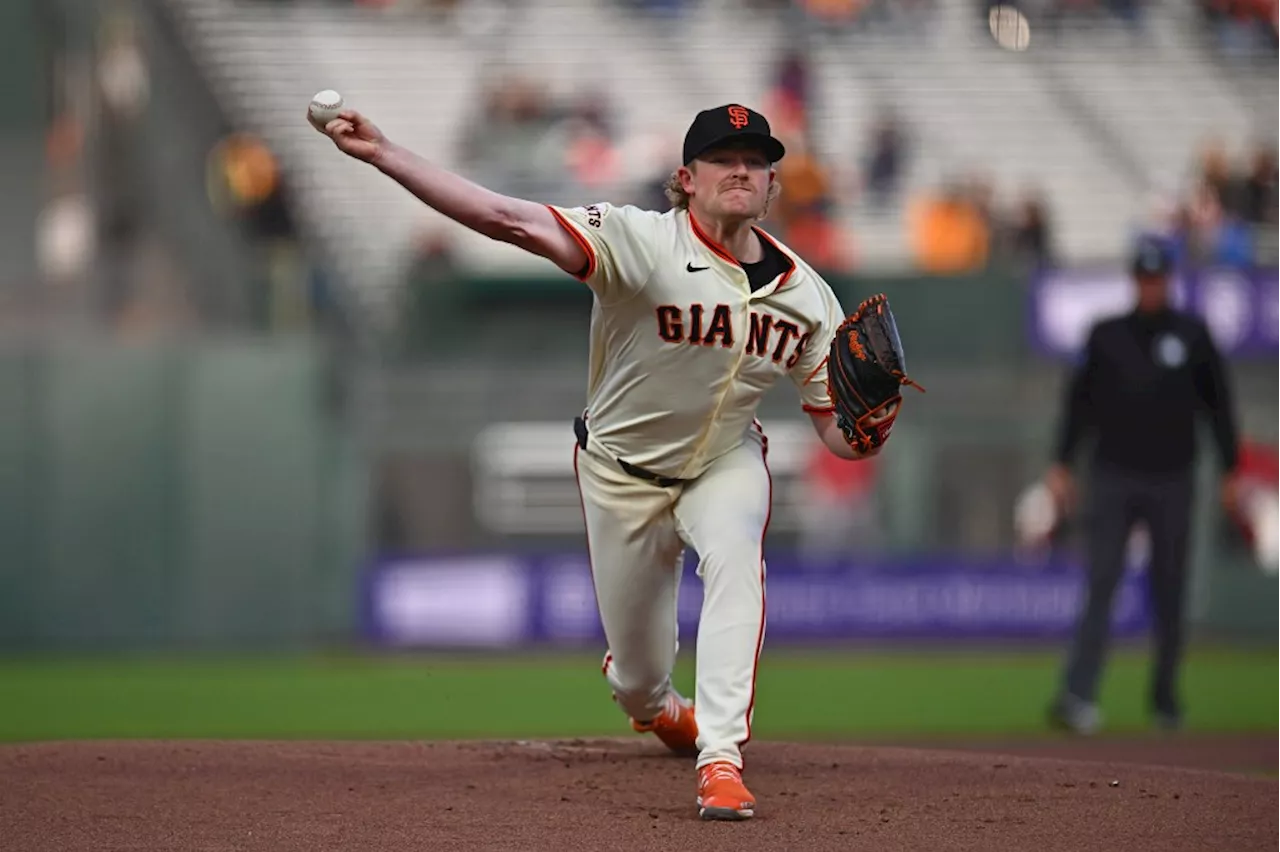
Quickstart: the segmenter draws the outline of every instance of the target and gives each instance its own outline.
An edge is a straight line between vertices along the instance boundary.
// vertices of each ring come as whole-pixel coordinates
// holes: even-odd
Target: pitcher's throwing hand
[[[345,109],[321,128],[308,112],[308,122],[319,131],[330,137],[337,148],[352,157],[372,164],[377,160],[386,141],[385,137],[375,125],[355,110]]]

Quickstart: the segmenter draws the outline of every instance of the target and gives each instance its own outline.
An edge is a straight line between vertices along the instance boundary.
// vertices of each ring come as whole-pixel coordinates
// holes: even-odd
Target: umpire
[[[1052,724],[1083,735],[1096,731],[1102,722],[1095,700],[1109,637],[1113,595],[1124,570],[1126,546],[1135,522],[1145,522],[1150,538],[1150,561],[1147,571],[1153,615],[1155,657],[1148,701],[1155,725],[1175,730],[1182,722],[1176,682],[1183,642],[1184,593],[1192,503],[1197,413],[1205,415],[1211,424],[1223,470],[1222,499],[1228,512],[1234,510],[1236,489],[1231,474],[1237,459],[1237,438],[1224,364],[1203,322],[1170,306],[1169,284],[1173,261],[1167,246],[1155,238],[1143,238],[1136,247],[1131,269],[1136,289],[1136,308],[1130,313],[1098,323],[1090,334],[1083,360],[1067,386],[1055,464],[1048,471],[1045,482],[1064,512],[1073,507],[1075,490],[1069,464],[1085,436],[1096,439],[1090,463],[1090,488],[1083,507],[1087,562],[1087,597],[1066,663],[1064,681],[1049,711]]]

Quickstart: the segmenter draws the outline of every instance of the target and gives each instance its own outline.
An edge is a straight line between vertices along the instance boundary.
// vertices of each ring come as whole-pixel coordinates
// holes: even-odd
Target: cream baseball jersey
[[[656,212],[602,203],[576,208],[549,207],[558,220],[579,241],[589,260],[581,279],[595,292],[591,323],[587,410],[592,436],[618,458],[662,476],[695,479],[709,464],[741,443],[764,393],[784,374],[796,385],[805,411],[831,411],[826,385],[826,359],[832,337],[845,315],[829,285],[793,252],[758,230],[784,254],[791,266],[770,283],[752,293],[746,273],[735,259],[708,237],[686,211]]]

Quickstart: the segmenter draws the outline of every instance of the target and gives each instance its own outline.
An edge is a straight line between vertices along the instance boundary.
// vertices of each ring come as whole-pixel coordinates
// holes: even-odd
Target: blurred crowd
[[[1224,142],[1216,140],[1204,147],[1187,190],[1158,211],[1157,229],[1170,239],[1180,265],[1195,267],[1199,266],[1244,267],[1275,264],[1277,257],[1277,158],[1275,147],[1262,144],[1233,158]]]
[[[934,274],[964,274],[994,268],[1032,270],[1054,264],[1054,239],[1048,203],[1042,192],[1034,186],[1025,187],[1011,204],[998,204],[996,186],[987,175],[976,173],[947,180],[934,190],[923,192],[911,202],[907,213],[912,253],[917,269]]]
[[[680,138],[661,134],[649,139],[624,139],[619,130],[615,105],[593,90],[570,98],[559,98],[530,76],[500,74],[491,79],[462,135],[457,152],[458,163],[479,182],[552,203],[579,204],[585,199],[607,198],[618,204],[631,203],[650,209],[668,210],[664,187],[677,163]],[[766,227],[822,269],[850,270],[856,262],[847,236],[837,217],[836,197],[846,190],[864,190],[870,204],[889,205],[896,199],[907,153],[905,133],[888,112],[867,133],[860,163],[830,163],[813,143],[811,70],[803,54],[790,51],[779,58],[773,70],[772,83],[762,105],[775,133],[787,145],[788,155],[779,165],[778,178],[785,190],[770,210]],[[438,237],[427,235],[421,249],[438,258],[443,251]]]
[[[680,137],[665,132],[638,139],[624,137],[619,128],[615,106],[597,90],[559,98],[548,87],[529,75],[498,73],[489,80],[455,151],[459,165],[478,182],[551,203],[580,204],[585,199],[602,199],[659,210],[670,208],[663,188],[677,164]],[[777,169],[783,191],[769,212],[765,227],[822,270],[847,272],[856,266],[856,252],[836,199],[891,213],[899,207],[910,150],[908,133],[892,110],[882,110],[865,132],[853,159],[837,163],[822,154],[814,136],[812,71],[803,52],[788,50],[774,62],[770,86],[760,105],[789,152]],[[423,234],[416,269],[449,253],[441,233]]]
[[[1278,0],[1198,0],[1197,5],[1206,29],[1219,53],[1228,58],[1246,58],[1262,54],[1276,55],[1277,49]]]
[[[939,0],[740,0],[742,7],[749,12],[786,16],[792,23],[845,32],[865,30],[910,32],[924,25]],[[484,10],[495,7],[514,7],[520,0],[337,0],[371,8],[391,10],[419,10],[438,17],[484,15]],[[612,0],[617,6],[657,20],[676,22],[698,9],[705,0]]]
[[[861,223],[898,228],[916,270],[936,274],[963,274],[995,269],[1026,272],[1054,264],[1058,259],[1052,198],[1034,182],[1000,186],[986,173],[954,173],[930,187],[911,179],[914,128],[894,109],[873,106],[849,153],[833,153],[849,143],[831,144],[811,118],[819,109],[805,38],[797,38],[792,49],[772,58],[768,87],[759,105],[789,150],[777,171],[783,189],[764,226],[823,271],[837,274],[858,268]],[[456,148],[456,162],[475,180],[502,190],[552,203],[575,204],[602,199],[664,211],[670,206],[663,189],[674,167],[680,140],[671,128],[645,136],[621,125],[619,107],[602,89],[589,87],[564,95],[524,68],[493,71]],[[1176,238],[1185,263],[1245,264],[1274,257],[1275,195],[1275,152],[1262,149],[1231,163],[1220,151],[1206,155],[1199,181],[1168,207],[1163,228]],[[747,9],[784,16],[799,34],[916,26],[936,10],[936,0],[738,0]],[[1042,24],[1070,26],[1092,21],[1124,22],[1140,29],[1146,0],[1013,0],[1013,4]],[[1261,27],[1274,35],[1275,0],[1197,0],[1216,28]],[[509,0],[357,0],[369,5],[414,9],[439,16],[463,15],[476,7],[503,8]],[[613,0],[633,14],[664,22],[678,21],[698,7],[703,0]],[[445,232],[431,231],[422,235],[413,274],[441,267],[451,252]],[[980,8],[989,9],[997,0],[980,0]]]
[[[932,191],[908,197],[905,176],[911,157],[910,131],[891,109],[881,109],[864,132],[852,161],[835,161],[823,155],[814,135],[812,72],[803,52],[785,52],[776,62],[762,108],[789,153],[777,166],[782,191],[764,226],[819,268],[830,272],[850,272],[858,263],[854,235],[841,212],[844,204],[872,215],[904,216],[915,261],[921,271],[962,274],[1004,264],[1029,269],[1053,262],[1053,233],[1048,201],[1035,186],[1023,188],[1019,197],[1006,205],[996,203],[996,187],[983,175],[961,176]],[[638,174],[631,172],[635,152],[619,133],[614,107],[598,91],[560,100],[529,77],[501,75],[492,79],[458,147],[458,162],[481,182],[554,203],[579,204],[586,198],[604,198],[662,211],[670,206],[662,189],[674,168],[678,139],[662,138],[666,148],[640,159],[653,162]],[[446,251],[438,234],[424,235],[420,250],[437,261]]]
[[[1056,37],[1071,29],[1093,28],[1099,25],[1122,24],[1131,31],[1141,30],[1143,23],[1143,8],[1149,0],[980,0],[979,5],[984,23],[992,9],[999,7],[1013,7],[1023,13],[1036,31]]]
[[[1145,9],[1154,0],[977,0],[984,27],[992,10],[997,7],[1014,7],[1024,14],[1034,30],[1054,40],[1071,31],[1098,32],[1100,28],[1114,29],[1112,25],[1119,23],[1131,36],[1145,33]],[[1242,59],[1275,55],[1277,48],[1277,0],[1188,0],[1187,9],[1197,14],[1203,25],[1208,42],[1220,56],[1229,59]]]
[[[189,58],[165,28],[167,19],[125,4],[104,5],[86,40],[70,36],[79,24],[55,4],[39,4],[42,39],[47,43],[44,175],[47,196],[35,218],[36,272],[44,286],[34,289],[21,317],[28,326],[36,316],[56,323],[71,317],[122,337],[137,339],[199,329],[249,328],[274,331],[313,329],[338,317],[325,268],[305,248],[283,162],[263,137],[236,127],[210,98],[193,102],[190,88],[175,94],[193,71]],[[156,138],[180,138],[159,157],[154,156]]]

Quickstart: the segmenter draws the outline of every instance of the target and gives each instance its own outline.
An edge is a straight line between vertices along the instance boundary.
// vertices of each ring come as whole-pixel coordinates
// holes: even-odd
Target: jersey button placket
[[[686,464],[685,471],[697,468],[700,464],[715,432],[716,422],[727,401],[734,396],[735,387],[738,381],[745,351],[745,336],[749,330],[742,324],[749,314],[748,300],[744,299],[738,303],[735,313],[737,321],[736,325],[741,331],[733,336],[735,357],[719,399],[704,425],[701,439]],[[743,288],[750,289],[746,283],[745,274],[739,266],[738,271],[741,276],[741,284]]]

